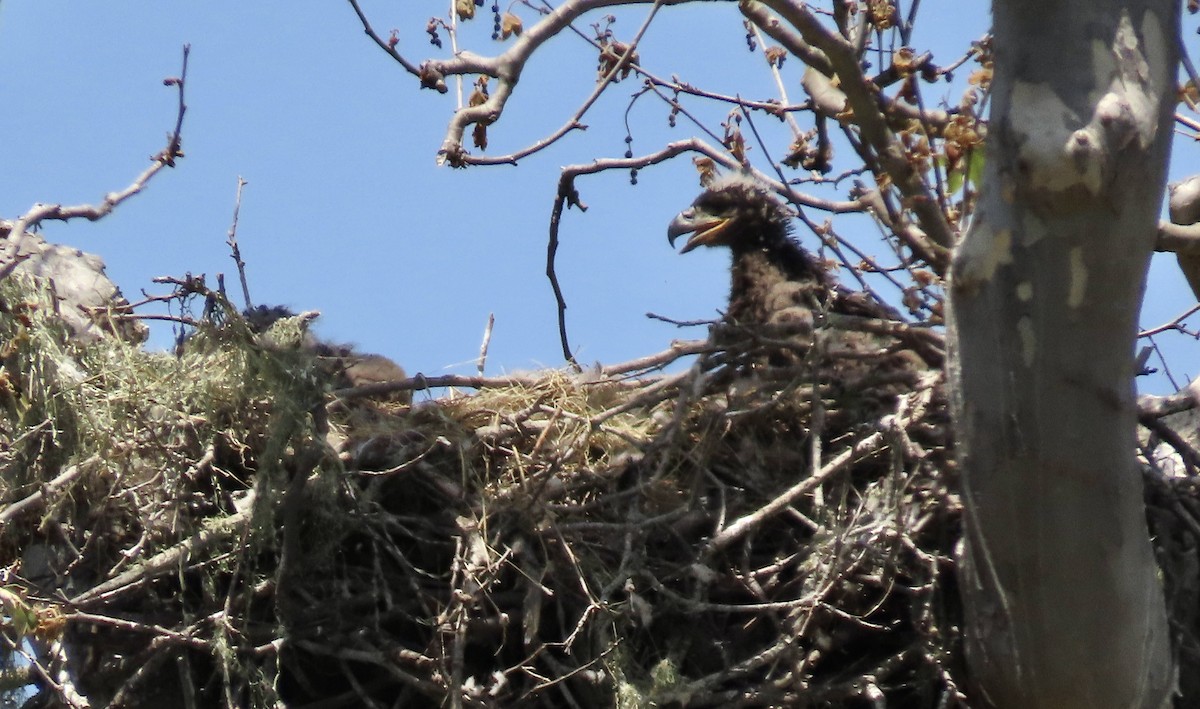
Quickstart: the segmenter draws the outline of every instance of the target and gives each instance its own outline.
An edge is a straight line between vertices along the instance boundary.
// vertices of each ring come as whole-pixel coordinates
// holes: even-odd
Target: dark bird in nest
[[[748,328],[794,324],[794,330],[812,329],[813,310],[822,310],[860,316],[892,319],[895,315],[891,310],[872,301],[863,294],[844,289],[822,266],[818,259],[801,247],[791,236],[792,213],[765,187],[746,174],[732,174],[715,179],[690,207],[677,215],[668,228],[668,239],[673,247],[678,236],[691,234],[679,253],[686,253],[700,246],[729,248],[733,256],[729,305],[724,318],[729,325]]]
[[[303,349],[313,354],[321,364],[322,369],[330,376],[334,389],[368,386],[406,379],[406,371],[390,359],[378,354],[357,352],[352,346],[330,343],[319,340],[309,332],[309,325],[320,314],[314,310],[298,314],[283,306],[259,306],[245,310],[243,315],[252,331],[256,333],[261,344],[274,349]],[[411,391],[403,390],[392,393],[388,398],[403,403],[411,403]]]
[[[898,313],[862,292],[851,291],[838,283],[818,258],[806,251],[791,236],[792,213],[768,188],[747,174],[731,174],[714,179],[688,209],[675,216],[667,231],[672,247],[680,236],[690,235],[679,253],[686,253],[701,246],[726,247],[732,252],[731,285],[728,307],[724,316],[724,334],[718,329],[718,341],[729,344],[760,338],[787,342],[788,346],[768,348],[767,365],[794,364],[803,359],[814,340],[816,328],[834,327],[839,330],[835,338],[826,338],[826,344],[838,351],[875,349],[898,343],[889,337],[886,344],[862,331],[867,320],[877,323],[899,321]]]

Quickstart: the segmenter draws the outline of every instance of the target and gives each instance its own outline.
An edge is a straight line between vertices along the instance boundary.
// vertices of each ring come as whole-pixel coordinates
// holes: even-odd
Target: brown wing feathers
[[[724,319],[735,333],[776,337],[782,333],[801,345],[792,349],[803,351],[803,341],[812,337],[815,320],[830,314],[884,320],[897,320],[894,311],[865,294],[843,288],[812,254],[806,252],[790,235],[791,213],[771,191],[747,175],[735,174],[715,179],[688,208],[675,217],[667,231],[672,246],[680,236],[689,235],[681,254],[702,246],[729,248],[732,254],[730,296]],[[878,349],[880,343],[868,343],[861,333],[838,332],[837,346]],[[781,358],[772,355],[772,364]]]

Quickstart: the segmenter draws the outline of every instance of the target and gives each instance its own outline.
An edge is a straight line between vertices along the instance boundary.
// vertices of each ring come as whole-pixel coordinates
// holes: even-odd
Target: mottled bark
[[[1169,702],[1172,674],[1165,609],[1144,517],[1140,477],[1135,463],[1134,349],[1137,318],[1163,194],[1174,104],[1178,5],[1175,0],[1059,0],[995,0],[995,67],[986,171],[977,217],[955,255],[952,271],[953,380],[967,515],[967,540],[963,580],[969,665],[979,698],[1000,707],[1157,707]]]

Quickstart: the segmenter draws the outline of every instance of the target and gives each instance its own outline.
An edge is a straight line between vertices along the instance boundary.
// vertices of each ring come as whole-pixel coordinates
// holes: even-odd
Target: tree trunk
[[[1138,315],[1164,187],[1174,105],[1179,17],[1177,0],[995,0],[994,5],[994,76],[986,168],[977,214],[953,261],[951,293],[952,377],[965,492],[967,537],[962,578],[969,666],[978,697],[1002,708],[1155,707],[1169,705],[1173,679],[1165,608],[1145,521],[1141,480],[1135,460],[1134,349]]]

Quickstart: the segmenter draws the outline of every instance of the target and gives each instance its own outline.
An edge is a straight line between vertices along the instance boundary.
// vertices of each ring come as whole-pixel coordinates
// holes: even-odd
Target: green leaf
[[[977,189],[981,183],[985,159],[983,148],[978,148],[970,151],[967,157],[965,171],[960,167],[952,170],[948,170],[946,179],[948,192],[952,194],[961,190],[968,177],[971,185]],[[939,161],[944,167],[946,163],[945,157],[940,157]]]
[[[970,151],[968,158],[968,164],[967,173],[972,184],[977,187],[981,186],[985,161],[985,152],[981,147]]]

